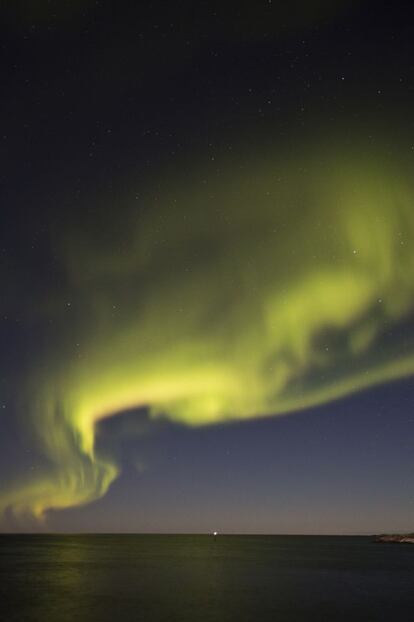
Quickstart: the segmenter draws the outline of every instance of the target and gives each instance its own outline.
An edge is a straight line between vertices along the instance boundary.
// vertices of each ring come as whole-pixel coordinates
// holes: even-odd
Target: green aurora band
[[[223,166],[214,174],[194,173],[190,180],[166,181],[160,190],[142,196],[133,206],[111,214],[112,229],[98,223],[95,231],[74,226],[56,241],[72,294],[70,309],[62,298],[54,302],[63,337],[28,380],[25,425],[29,423],[50,466],[0,493],[0,511],[8,508],[15,514],[42,517],[50,510],[83,504],[103,496],[119,471],[115,460],[96,451],[96,432],[99,421],[137,407],[147,408],[151,418],[162,417],[193,426],[281,414],[318,405],[373,385],[412,374],[414,370],[414,347],[404,330],[414,306],[414,179],[384,157],[325,153],[320,147],[305,157],[280,160],[264,157],[260,162]]]

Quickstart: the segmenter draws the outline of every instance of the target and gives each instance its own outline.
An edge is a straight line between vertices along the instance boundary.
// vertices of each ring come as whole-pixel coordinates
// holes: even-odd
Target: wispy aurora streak
[[[193,426],[285,413],[323,403],[374,384],[413,373],[414,369],[414,344],[398,337],[414,306],[414,182],[397,167],[371,157],[311,154],[301,162],[296,159],[282,163],[269,160],[241,169],[233,165],[207,180],[195,173],[193,182],[165,183],[162,189],[140,202],[151,206],[137,213],[134,208],[112,213],[120,235],[98,229],[73,231],[60,239],[61,261],[66,267],[72,298],[70,310],[65,310],[61,339],[44,365],[28,380],[28,402],[32,407],[25,413],[50,464],[50,468],[2,492],[0,508],[40,517],[50,508],[63,508],[85,503],[104,494],[119,471],[114,461],[95,450],[96,423],[103,419],[136,407],[147,407],[153,418],[161,416]]]

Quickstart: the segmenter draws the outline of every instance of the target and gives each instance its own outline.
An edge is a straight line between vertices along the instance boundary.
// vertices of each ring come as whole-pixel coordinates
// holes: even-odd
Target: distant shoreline
[[[409,543],[414,544],[414,532],[409,534],[382,534],[375,536],[375,542],[380,543],[391,543],[404,544]]]

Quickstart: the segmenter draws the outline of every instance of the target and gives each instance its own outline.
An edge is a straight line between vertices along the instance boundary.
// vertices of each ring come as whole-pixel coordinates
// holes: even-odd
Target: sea
[[[261,536],[219,535],[211,535],[0,535],[0,621],[9,622],[274,622],[409,622],[414,619],[414,544],[376,544],[371,537]]]

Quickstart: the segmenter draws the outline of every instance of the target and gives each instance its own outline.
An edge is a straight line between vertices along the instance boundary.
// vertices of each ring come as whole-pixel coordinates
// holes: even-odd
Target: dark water
[[[0,536],[0,619],[9,622],[157,621],[182,622],[226,621],[283,622],[387,621],[394,622],[414,620],[414,545],[373,544],[368,538],[255,536],[172,536]]]

